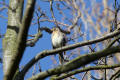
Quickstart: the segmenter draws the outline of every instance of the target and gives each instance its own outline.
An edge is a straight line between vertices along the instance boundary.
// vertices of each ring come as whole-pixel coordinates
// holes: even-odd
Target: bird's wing
[[[63,36],[62,46],[65,46],[67,42],[67,38],[65,34],[63,34],[64,38]]]

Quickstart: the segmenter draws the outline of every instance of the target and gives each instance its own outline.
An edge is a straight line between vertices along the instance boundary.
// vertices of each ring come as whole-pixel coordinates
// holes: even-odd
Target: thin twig
[[[50,10],[52,14],[52,17],[54,21],[56,26],[58,26],[56,19],[54,15],[53,9],[52,4],[53,6],[53,0],[50,0]]]

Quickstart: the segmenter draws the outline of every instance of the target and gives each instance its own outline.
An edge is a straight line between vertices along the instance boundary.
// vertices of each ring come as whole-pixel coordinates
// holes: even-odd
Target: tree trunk
[[[23,8],[23,1],[25,0],[11,0],[9,1],[8,14],[8,21],[7,30],[5,36],[3,40],[3,64],[4,76],[4,80],[12,80],[12,78],[14,75],[16,71],[15,68],[12,67],[19,67],[17,66],[13,66],[15,59],[15,57],[14,57],[16,54],[17,48],[16,50],[17,42],[17,38],[18,34],[21,21]]]

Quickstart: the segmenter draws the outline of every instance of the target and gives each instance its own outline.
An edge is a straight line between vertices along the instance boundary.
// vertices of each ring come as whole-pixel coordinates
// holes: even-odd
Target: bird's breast
[[[60,33],[56,34],[52,34],[52,42],[53,46],[57,48],[62,46],[63,37],[64,36]]]

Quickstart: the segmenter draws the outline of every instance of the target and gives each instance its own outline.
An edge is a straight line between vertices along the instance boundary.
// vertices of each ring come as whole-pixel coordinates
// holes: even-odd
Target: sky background
[[[39,40],[34,47],[27,47],[24,54],[20,64],[20,68],[21,68],[29,61],[35,56],[39,53],[44,50],[50,50],[52,49],[51,40],[51,35],[43,31],[43,37],[40,39]],[[36,71],[37,71],[36,74],[38,71],[38,64],[39,62],[42,70],[43,71],[44,71],[48,69],[56,67],[58,65],[53,65],[53,61],[51,61],[52,56],[51,58],[51,56],[49,56],[45,57],[46,58],[39,60],[41,61],[38,61],[36,68],[35,72]],[[37,9],[38,6],[37,5],[42,5],[40,6],[43,11],[44,12],[48,14],[46,15],[50,17],[50,19],[51,19],[50,6],[48,2],[44,2],[40,0],[35,0],[37,1],[36,6]],[[6,31],[7,23],[7,19],[4,19],[0,17],[0,34],[4,34]],[[38,25],[36,23],[35,25],[31,25],[30,29],[29,30],[29,34],[36,34]],[[47,24],[47,27],[51,28],[56,25],[53,24],[55,23],[43,22],[39,24],[41,25],[39,26],[46,26]],[[55,16],[58,21],[63,22],[61,18],[61,17],[56,9],[57,8],[53,8],[55,13]],[[29,71],[25,77],[25,79],[29,78],[32,74],[32,72],[34,68],[32,67]],[[4,79],[3,78],[3,73],[2,69],[3,69],[1,62],[0,64],[0,80]],[[2,15],[7,18],[7,14],[6,11],[8,10],[3,10],[5,11],[0,12],[0,15]],[[89,2],[93,0],[86,0],[86,2],[87,6],[85,7],[89,7],[91,5],[88,3],[91,3]],[[2,49],[2,38],[0,38],[0,49]],[[67,14],[70,18],[71,16],[71,15],[68,10],[67,12],[66,10],[65,14]],[[107,4],[113,3],[113,0],[107,0],[110,2]],[[55,58],[57,61],[58,63],[58,56],[55,56]],[[0,51],[0,57],[2,57],[2,51]],[[81,37],[78,41],[78,42],[82,41],[82,39]],[[70,25],[72,24],[68,22],[67,22],[66,23]],[[10,0],[6,0],[7,5],[8,3],[8,1]],[[101,2],[101,0],[96,0],[99,2]],[[70,45],[73,42],[69,42]],[[55,3],[52,5],[55,6]],[[1,3],[0,6],[1,7],[2,7]],[[37,18],[35,17],[32,19]],[[33,23],[36,21],[31,22]],[[47,79],[49,80],[48,77]],[[35,16],[35,14],[33,15]],[[25,3],[26,5],[26,2]],[[89,40],[89,37],[88,38]]]

